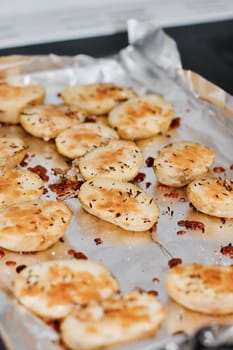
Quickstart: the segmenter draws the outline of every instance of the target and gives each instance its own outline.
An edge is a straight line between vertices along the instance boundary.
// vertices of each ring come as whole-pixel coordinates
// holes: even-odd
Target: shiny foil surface
[[[157,200],[161,211],[156,230],[143,232],[134,232],[126,231],[92,216],[82,209],[77,198],[66,199],[65,201],[73,212],[72,222],[64,238],[64,242],[60,241],[48,250],[34,254],[19,254],[3,250],[5,254],[0,260],[0,280],[1,284],[0,301],[0,327],[3,336],[10,349],[39,350],[59,349],[57,334],[48,326],[17,303],[12,294],[12,282],[17,274],[16,267],[20,265],[28,265],[36,262],[57,259],[70,259],[69,249],[84,253],[89,259],[101,262],[110,268],[119,281],[123,293],[136,288],[158,292],[158,298],[166,308],[167,314],[166,320],[157,335],[153,338],[116,348],[124,350],[158,350],[162,344],[182,341],[182,337],[173,335],[181,331],[191,334],[201,327],[212,322],[225,323],[233,323],[233,316],[215,318],[186,310],[168,298],[164,285],[164,277],[169,268],[168,261],[172,258],[181,258],[183,263],[232,264],[231,258],[221,253],[221,247],[232,243],[233,227],[233,219],[224,220],[199,213],[190,206],[184,189],[167,189],[159,186],[153,171],[145,162],[148,157],[156,157],[158,151],[166,144],[179,140],[189,140],[201,143],[216,151],[217,155],[216,160],[209,173],[214,176],[233,177],[233,171],[229,169],[233,161],[233,119],[230,114],[233,98],[216,87],[214,98],[218,100],[218,92],[222,103],[217,107],[211,103],[199,98],[191,83],[190,74],[184,74],[176,44],[161,30],[148,23],[144,23],[131,20],[128,25],[129,45],[113,58],[96,59],[81,55],[74,57],[59,57],[54,55],[29,57],[18,57],[14,63],[0,67],[1,78],[7,70],[8,81],[15,84],[29,84],[34,83],[43,85],[47,92],[46,103],[62,103],[59,94],[65,86],[80,83],[111,82],[132,87],[139,94],[155,93],[161,95],[175,107],[175,117],[180,118],[180,126],[171,129],[165,134],[137,142],[144,155],[144,166],[140,171],[146,174],[145,179],[137,184]],[[55,198],[56,194],[50,191],[48,186],[59,181],[59,176],[54,174],[52,168],[68,169],[67,160],[58,154],[53,141],[47,142],[30,136],[19,126],[1,126],[0,135],[16,135],[22,137],[29,146],[27,164],[25,168],[40,165],[46,167],[50,180],[44,184],[48,191],[41,198]],[[205,226],[204,233],[200,230],[186,229],[178,225],[179,220],[192,220],[202,222]],[[224,173],[217,174],[212,171],[218,165],[225,169]],[[102,244],[96,244],[95,238],[101,238]],[[185,230],[186,234],[176,234],[181,230]],[[6,263],[14,260],[14,265]],[[205,92],[202,86],[202,97]]]

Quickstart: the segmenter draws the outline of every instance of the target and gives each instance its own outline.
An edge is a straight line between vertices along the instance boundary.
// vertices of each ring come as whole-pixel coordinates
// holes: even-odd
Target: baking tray
[[[199,262],[209,264],[232,264],[231,257],[221,254],[221,247],[232,243],[232,234],[233,220],[223,220],[199,213],[189,206],[184,189],[165,188],[157,183],[153,170],[145,165],[139,170],[147,176],[138,185],[151,195],[158,201],[161,211],[156,230],[144,232],[134,232],[126,231],[92,216],[83,210],[76,197],[65,200],[73,212],[73,220],[63,240],[46,251],[34,254],[18,254],[5,251],[5,255],[0,261],[1,280],[0,326],[4,339],[11,349],[58,349],[57,334],[43,322],[18,305],[11,293],[11,284],[17,273],[16,268],[21,265],[61,258],[70,259],[69,249],[84,253],[91,260],[102,262],[111,269],[119,281],[123,293],[135,288],[158,291],[158,298],[167,308],[167,318],[156,337],[135,343],[119,347],[119,349],[135,349],[156,350],[168,341],[179,340],[174,334],[181,331],[192,334],[200,327],[211,322],[226,323],[233,323],[233,316],[214,318],[189,311],[168,299],[164,286],[164,276],[169,267],[167,262],[172,258],[180,258],[185,263]],[[225,169],[222,175],[232,177],[233,171],[229,168],[233,162],[232,155],[233,118],[231,116],[232,97],[220,89],[215,87],[189,72],[184,74],[176,44],[161,30],[148,23],[144,23],[133,20],[128,24],[129,45],[113,58],[97,59],[81,55],[75,57],[41,56],[28,56],[16,57],[15,61],[4,65],[0,69],[10,82],[16,84],[25,84],[36,83],[44,85],[47,91],[46,102],[61,103],[59,94],[65,86],[80,83],[109,82],[133,87],[139,94],[155,93],[163,96],[175,107],[175,116],[180,122],[179,127],[170,129],[165,135],[160,135],[137,143],[143,152],[145,161],[148,157],[155,157],[159,149],[168,143],[178,140],[190,140],[202,143],[218,152],[214,166],[220,166]],[[56,198],[56,193],[49,191],[49,185],[58,182],[60,177],[52,170],[56,168],[66,170],[69,166],[66,159],[57,154],[54,142],[47,142],[31,137],[18,126],[1,126],[0,135],[16,135],[22,137],[29,146],[25,169],[40,164],[47,168],[49,180],[45,185],[48,190],[41,198]],[[177,222],[181,220],[193,220],[202,222],[205,226],[205,230],[188,230],[183,236],[176,233],[182,229]],[[208,102],[201,100],[196,91],[197,86],[201,94]],[[102,244],[96,245],[96,238],[102,238]],[[215,176],[219,176],[211,168],[210,173]],[[218,108],[211,102],[217,102]]]

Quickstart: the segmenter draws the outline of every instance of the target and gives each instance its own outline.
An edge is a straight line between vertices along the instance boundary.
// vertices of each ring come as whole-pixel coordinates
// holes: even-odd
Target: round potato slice
[[[109,142],[106,146],[99,147],[99,148],[87,154],[82,158],[78,164],[81,173],[84,179],[88,180],[96,176],[106,177],[118,180],[127,181],[133,179],[137,174],[143,162],[143,158],[140,149],[136,145],[136,144],[130,141],[114,140]]]
[[[18,138],[16,138],[0,137],[0,167],[6,167],[4,166],[14,167],[18,165],[24,158],[25,157],[26,153],[27,146],[25,145],[24,141]]]
[[[55,261],[46,262],[27,267],[18,275],[14,282],[14,292],[18,300],[29,309],[43,318],[52,319],[57,319],[65,317],[74,307],[78,308],[84,306],[94,303],[99,303],[106,298],[110,297],[115,294],[119,293],[119,288],[118,283],[109,270],[104,266],[98,263],[87,260],[53,260]]]
[[[154,95],[149,95],[130,99],[130,100],[119,105],[110,112],[108,120],[110,125],[115,128],[123,139],[132,140],[137,140],[151,137],[161,132],[165,132],[169,127],[174,116],[174,111],[172,106],[165,101],[162,97]]]
[[[38,200],[35,202],[24,202],[19,204],[15,204],[0,211],[0,247],[15,251],[31,252],[32,251],[41,251],[46,249],[55,243],[63,236],[67,229],[71,219],[72,214],[66,205],[60,202],[54,201],[46,201]]]
[[[233,179],[211,178],[204,178],[202,179],[198,179],[189,184],[187,188],[187,194],[189,200],[197,210],[204,213],[212,216],[228,218],[233,218]]]
[[[46,141],[55,138],[63,131],[68,128],[80,123],[84,121],[87,116],[87,112],[81,110],[81,108],[73,106],[55,105],[50,104],[48,105],[40,105],[32,107],[27,108],[21,113],[20,118],[20,122],[24,129],[30,134],[36,137],[44,139]]]
[[[43,103],[45,96],[45,91],[43,87],[38,85],[16,86],[5,83],[0,85],[0,122],[8,123],[11,124],[15,124],[19,123],[19,116],[23,109],[29,106],[38,104]]]
[[[127,100],[137,95],[130,89],[123,87],[118,86],[108,83],[101,83],[99,84],[76,85],[74,86],[66,87],[61,94],[61,96],[65,104],[70,105],[76,105],[81,107],[87,111],[99,115],[104,114],[109,112],[113,108],[120,103]]]
[[[153,168],[159,182],[168,186],[181,187],[186,185],[197,178],[206,174],[213,163],[215,159],[215,152],[204,146],[200,144],[189,141],[179,141],[167,145],[160,151],[158,155],[154,161],[154,166]]]
[[[0,209],[7,206],[14,204],[28,201],[32,201],[37,199],[41,196],[43,192],[44,186],[43,182],[38,175],[30,171],[26,170],[19,170],[11,168],[4,168],[0,170]]]
[[[119,137],[117,133],[111,128],[101,123],[83,123],[83,124],[68,129],[61,133],[56,139],[56,145],[59,153],[69,158],[74,159],[82,156],[94,149],[107,143],[112,139],[118,139]]]
[[[145,193],[145,192],[135,185],[107,178],[100,178],[94,178],[84,183],[80,188],[78,197],[82,206],[90,213],[106,221],[121,227],[126,230],[139,231],[145,231],[152,227],[159,217],[159,209],[155,201]]]
[[[167,291],[170,297],[180,304],[191,310],[200,312],[205,314],[218,315],[223,315],[233,313],[233,266],[212,266],[196,264],[192,264],[188,265],[180,265],[173,268],[169,271],[166,277],[166,285]]]
[[[139,292],[136,291],[127,293],[123,298],[112,298],[103,302],[102,306],[92,306],[70,315],[62,322],[61,329],[61,335],[64,342],[70,349],[74,350],[78,349],[83,350],[93,350],[126,343],[131,342],[155,335],[165,317],[165,311],[161,304],[157,301],[155,297],[145,292]]]

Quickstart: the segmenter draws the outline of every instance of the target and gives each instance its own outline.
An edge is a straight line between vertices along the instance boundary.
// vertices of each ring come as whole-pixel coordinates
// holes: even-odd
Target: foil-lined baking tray
[[[64,200],[73,212],[73,219],[64,239],[46,251],[34,254],[20,254],[4,251],[5,255],[0,261],[0,280],[1,284],[0,301],[0,328],[3,338],[10,349],[49,349],[59,349],[57,334],[41,320],[31,314],[16,302],[11,292],[12,281],[17,274],[16,269],[19,265],[26,265],[40,261],[56,259],[70,259],[69,249],[84,253],[90,259],[102,262],[111,269],[120,282],[122,293],[138,287],[158,291],[158,298],[167,308],[167,318],[158,334],[153,338],[119,347],[123,350],[157,350],[163,345],[182,341],[182,335],[173,335],[181,331],[191,334],[204,325],[214,322],[226,324],[233,323],[233,316],[221,317],[211,317],[189,311],[168,299],[164,284],[164,277],[168,268],[168,261],[172,258],[180,258],[185,263],[199,262],[209,264],[232,264],[232,259],[221,252],[221,247],[232,243],[233,219],[224,220],[199,213],[189,206],[184,189],[168,189],[159,187],[152,169],[145,165],[140,171],[146,174],[145,180],[137,184],[158,201],[161,211],[156,231],[150,232],[129,232],[101,220],[84,211],[76,198]],[[194,73],[183,71],[179,54],[175,42],[161,30],[148,23],[144,23],[131,20],[128,25],[129,45],[113,58],[96,59],[81,55],[75,57],[41,56],[13,56],[10,61],[2,63],[0,67],[0,77],[14,84],[27,84],[36,83],[44,85],[47,91],[46,102],[61,103],[59,94],[65,86],[80,83],[109,82],[132,87],[140,94],[155,93],[163,96],[175,107],[175,116],[180,118],[180,126],[169,130],[165,135],[159,135],[150,139],[137,142],[144,154],[144,159],[155,157],[158,151],[165,145],[176,140],[192,140],[203,144],[218,152],[214,166],[220,166],[225,169],[221,176],[233,177],[233,171],[229,168],[233,162],[233,121],[232,114],[233,98],[222,90],[210,84]],[[56,152],[54,142],[47,142],[31,137],[18,126],[1,126],[0,135],[16,135],[22,137],[29,146],[26,164],[31,167],[40,164],[48,169],[49,180],[45,185],[48,191],[42,198],[55,198],[56,194],[49,190],[49,184],[56,183],[59,179],[52,169],[69,169],[66,160]],[[205,226],[204,231],[187,230],[185,235],[176,234],[182,228],[177,224],[181,220],[193,220],[202,222]],[[101,238],[102,244],[96,245],[95,238]],[[219,176],[211,168],[210,173],[215,176]],[[198,91],[205,100],[198,97]]]

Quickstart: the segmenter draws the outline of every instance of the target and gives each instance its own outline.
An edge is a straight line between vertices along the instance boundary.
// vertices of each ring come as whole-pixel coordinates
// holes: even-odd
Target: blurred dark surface
[[[5,345],[5,344],[1,338],[0,339],[0,350],[7,350],[6,346]]]
[[[166,29],[166,32],[176,40],[181,55],[183,66],[184,68],[193,70],[232,94],[233,94],[233,20],[228,21],[218,22],[213,23],[193,25]]]
[[[172,27],[165,29],[168,34],[175,39],[179,48],[184,68],[193,70],[224,89],[233,94],[233,19],[231,20],[201,24],[189,25],[177,27]],[[54,53],[60,55],[65,55],[88,54],[96,57],[114,54],[127,45],[127,33],[119,33],[112,35],[86,39],[71,40],[13,48],[9,48],[0,50],[0,55],[21,54],[45,54]]]

